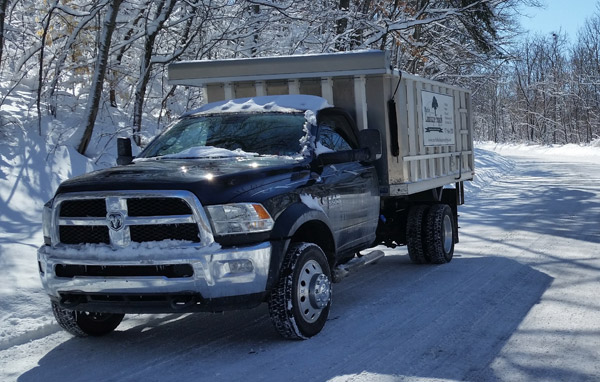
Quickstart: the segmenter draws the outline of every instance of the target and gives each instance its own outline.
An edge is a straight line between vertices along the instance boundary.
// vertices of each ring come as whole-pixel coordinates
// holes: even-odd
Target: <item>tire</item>
[[[307,339],[319,333],[326,323],[331,305],[331,272],[327,258],[319,246],[311,243],[292,243],[284,259],[279,281],[270,294],[268,305],[271,320],[276,329],[285,339]]]
[[[450,262],[453,256],[454,247],[455,227],[454,220],[451,208],[445,204],[438,204],[430,207],[427,214],[426,229],[426,233],[427,255],[433,264],[444,264]]]
[[[425,205],[417,205],[410,208],[407,219],[406,230],[406,238],[409,257],[412,262],[416,264],[424,264],[430,262],[425,245],[425,228],[427,212],[429,207]]]
[[[68,332],[78,337],[95,336],[103,336],[113,331],[122,321],[124,314],[98,313],[94,313],[81,311],[69,310],[61,308],[58,303],[53,301],[52,308],[54,315],[59,325]]]

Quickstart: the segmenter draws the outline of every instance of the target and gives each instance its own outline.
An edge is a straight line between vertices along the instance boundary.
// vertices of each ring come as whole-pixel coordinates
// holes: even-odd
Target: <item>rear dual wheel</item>
[[[415,263],[420,264],[427,263],[442,264],[450,262],[453,258],[455,230],[455,220],[451,208],[445,204],[435,204],[430,206],[422,205],[413,206],[409,211],[407,222],[407,245],[410,259]]]
[[[424,205],[417,205],[410,208],[407,220],[406,233],[407,247],[409,256],[412,262],[418,264],[423,264],[429,262],[424,244],[425,240],[425,222],[428,210],[428,206]]]
[[[451,208],[447,205],[443,204],[437,204],[430,207],[427,215],[426,234],[426,243],[428,256],[431,262],[435,264],[442,264],[450,262],[453,258],[455,230],[455,220],[453,216]]]

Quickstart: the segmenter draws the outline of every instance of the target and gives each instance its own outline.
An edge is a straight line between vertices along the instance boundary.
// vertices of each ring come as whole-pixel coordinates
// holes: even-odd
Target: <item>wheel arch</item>
[[[337,247],[331,226],[328,218],[324,212],[319,210],[313,209],[302,203],[294,203],[281,213],[276,220],[271,235],[271,241],[273,244],[269,275],[267,283],[267,291],[270,291],[275,284],[279,279],[280,272],[284,257],[291,243],[302,242],[308,242],[316,244],[323,250],[331,266],[333,266]]]
[[[309,242],[318,245],[324,252],[332,269],[335,262],[335,258],[336,248],[334,238],[328,226],[322,220],[310,220],[301,225],[291,238],[290,243],[305,242]]]

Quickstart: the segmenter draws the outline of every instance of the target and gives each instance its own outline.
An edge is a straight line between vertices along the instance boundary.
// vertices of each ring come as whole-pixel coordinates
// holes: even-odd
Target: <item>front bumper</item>
[[[272,249],[270,241],[250,246],[234,248],[221,248],[217,245],[202,247],[165,248],[145,246],[116,250],[88,245],[78,249],[43,246],[37,251],[41,281],[47,293],[64,307],[80,310],[130,313],[186,311],[197,310],[214,310],[211,305],[218,306],[220,301],[227,301],[229,305],[244,307],[251,300],[261,299],[265,295]],[[164,269],[178,269],[182,267],[191,271],[161,274]]]

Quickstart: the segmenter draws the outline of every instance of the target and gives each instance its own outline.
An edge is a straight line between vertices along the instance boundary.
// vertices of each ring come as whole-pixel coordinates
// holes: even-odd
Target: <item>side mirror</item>
[[[365,129],[359,131],[359,142],[362,148],[366,148],[369,152],[369,156],[366,161],[372,162],[381,158],[382,154],[382,148],[381,135],[379,130],[375,129]]]
[[[133,160],[132,151],[132,147],[130,138],[117,138],[117,155],[118,153],[117,162],[118,165],[125,165],[130,164]]]

